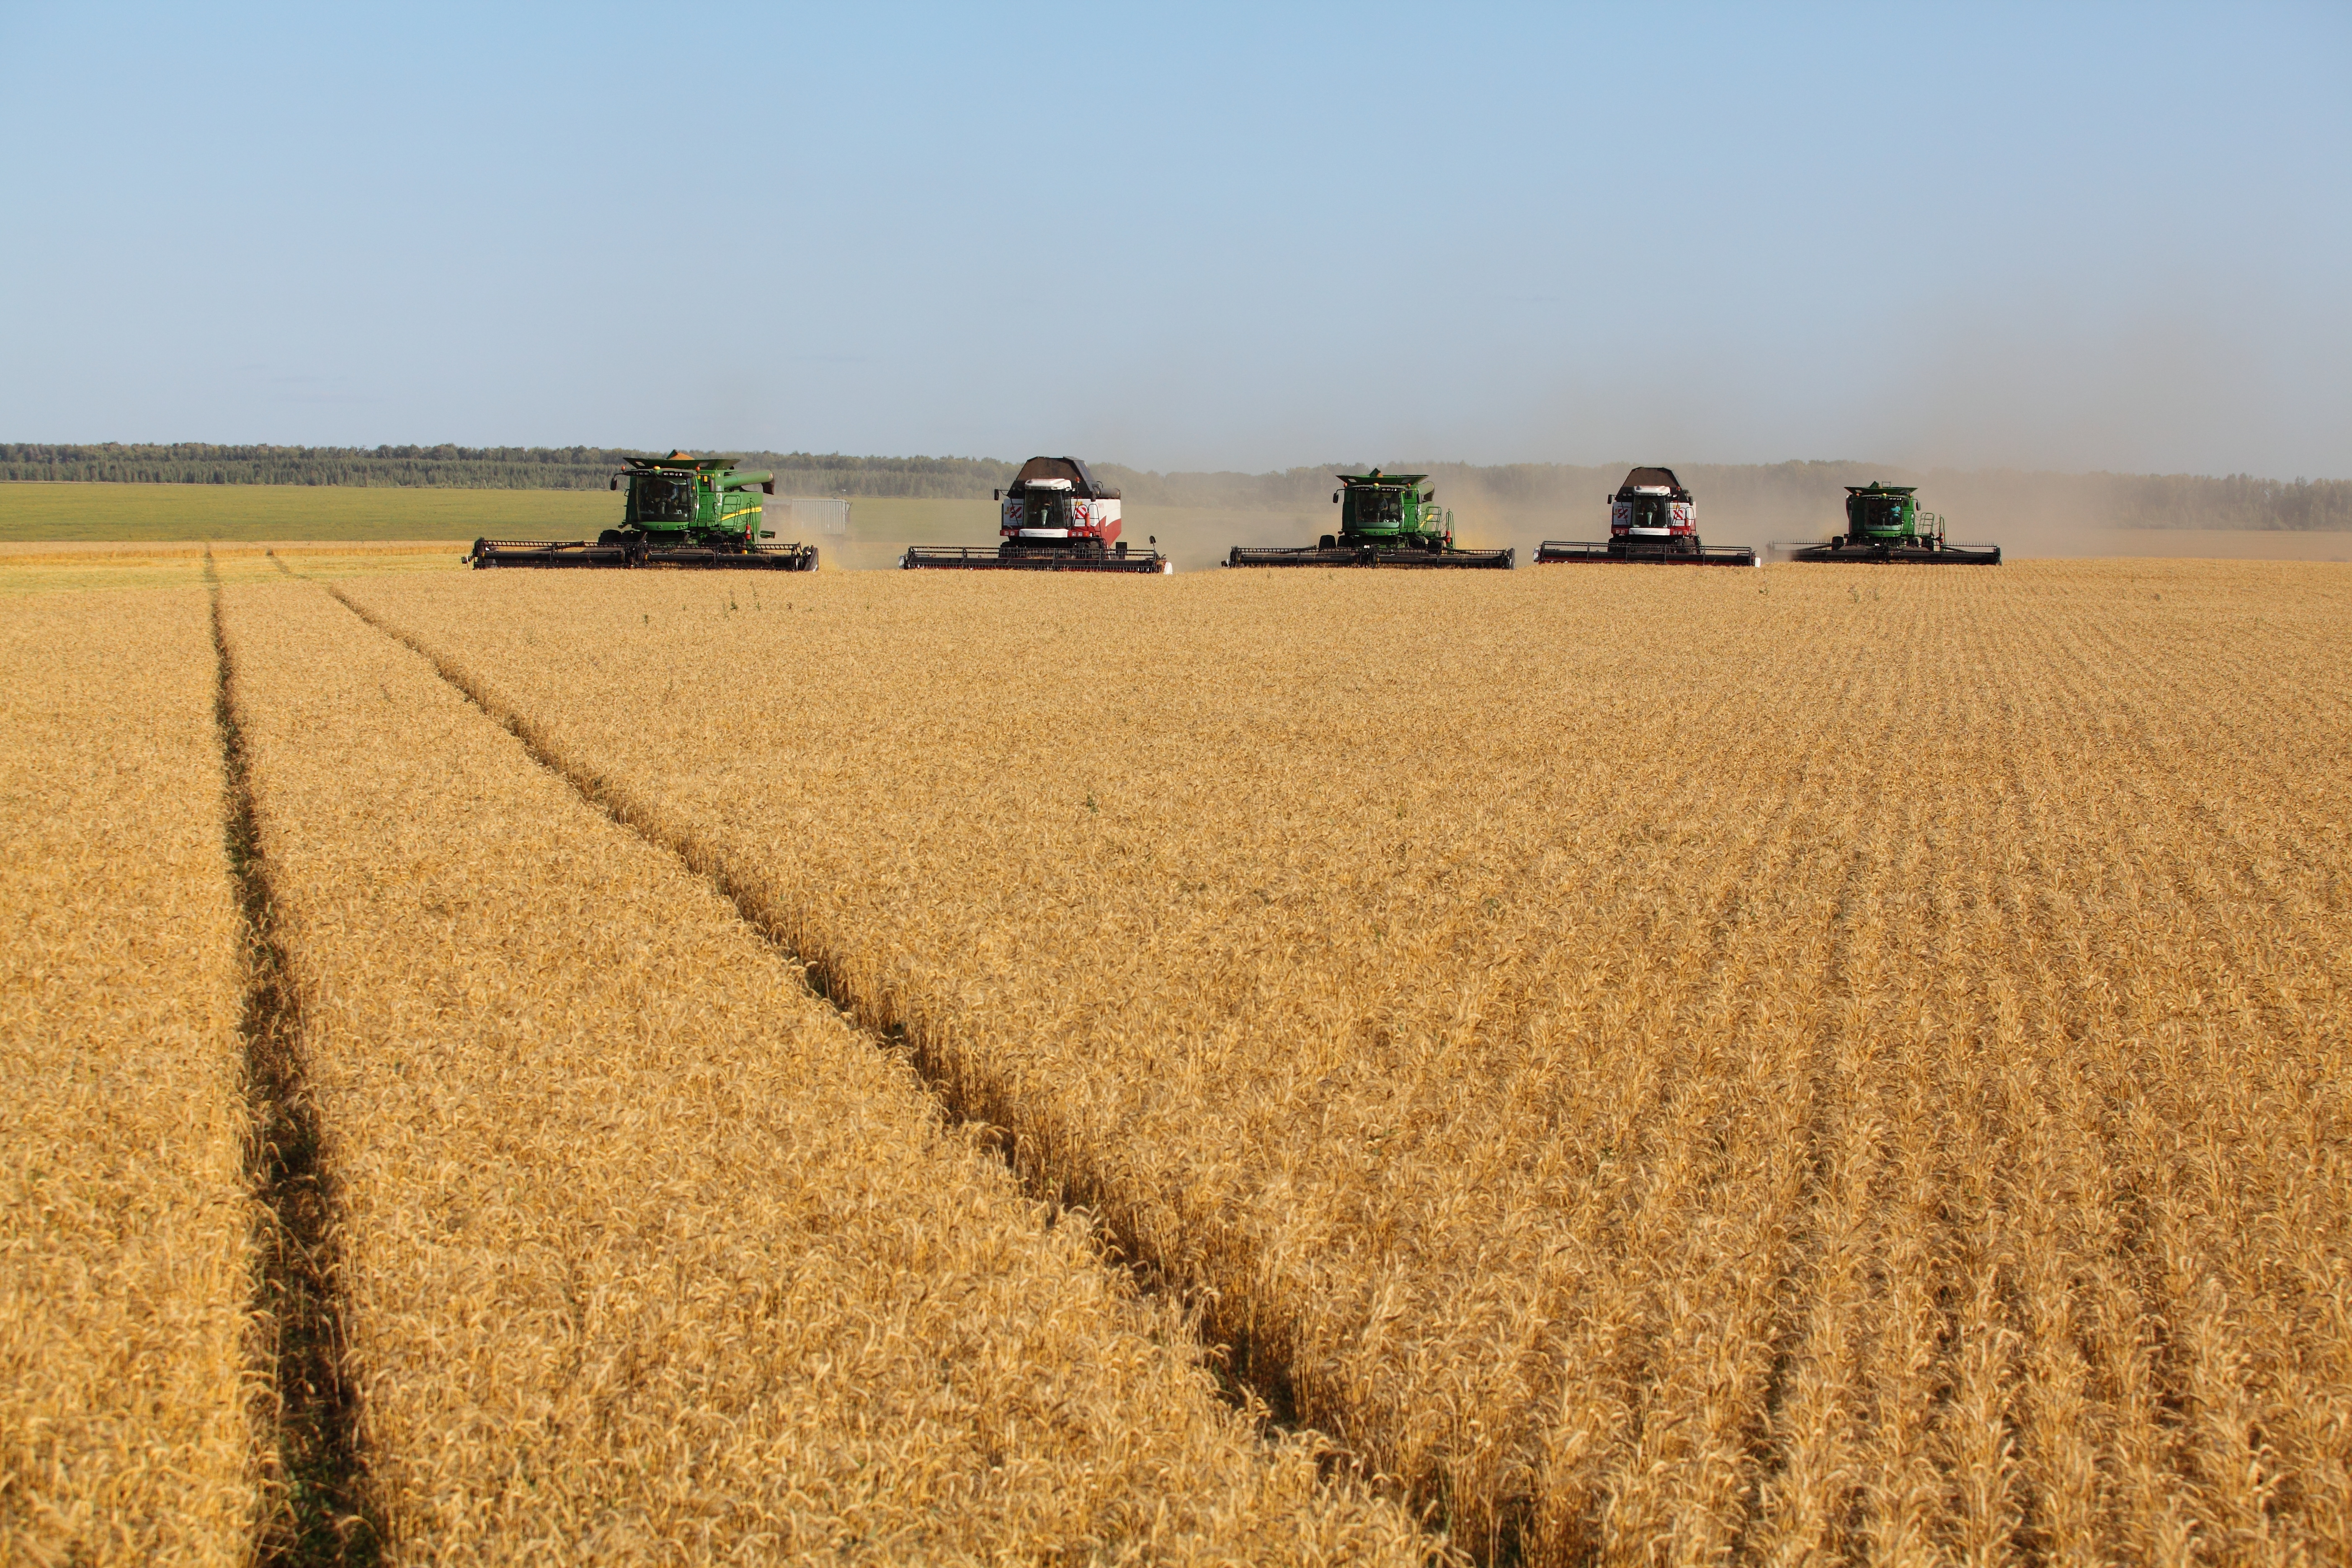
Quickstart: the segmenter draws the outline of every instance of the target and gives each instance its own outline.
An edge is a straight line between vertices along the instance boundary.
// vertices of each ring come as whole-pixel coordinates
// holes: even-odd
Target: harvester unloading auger
[[[911,570],[1012,570],[1142,574],[1171,573],[1173,563],[1155,548],[1133,552],[1121,538],[1120,491],[1100,485],[1081,458],[1034,456],[1021,468],[1009,488],[994,493],[1001,505],[999,546],[909,546],[899,559],[900,568]]]
[[[1537,563],[1643,563],[1660,564],[1757,566],[1758,554],[1750,546],[1705,546],[1696,531],[1695,500],[1669,468],[1636,466],[1615,492],[1606,498],[1611,505],[1610,538],[1607,542],[1545,541],[1535,557]]]
[[[1298,566],[1512,569],[1515,551],[1458,548],[1454,542],[1451,513],[1434,507],[1434,490],[1423,488],[1426,474],[1384,474],[1376,468],[1367,474],[1337,474],[1342,488],[1331,499],[1342,506],[1339,531],[1323,535],[1316,545],[1295,547],[1233,547],[1226,563],[1229,567]]]
[[[1778,546],[1774,549],[1795,562],[1895,563],[1967,564],[1999,564],[2002,557],[1999,544],[1955,545],[1946,541],[1944,520],[1938,515],[1917,510],[1915,487],[1887,486],[1875,481],[1864,487],[1846,486],[1847,532],[1819,544]]]
[[[732,458],[701,458],[675,450],[665,458],[628,458],[629,469],[612,478],[611,489],[628,490],[622,526],[604,531],[593,545],[583,541],[477,540],[466,561],[474,567],[635,567],[655,565],[809,572],[818,568],[817,547],[800,543],[768,545],[758,542],[774,536],[761,528],[762,497],[775,493],[771,473],[739,471]]]

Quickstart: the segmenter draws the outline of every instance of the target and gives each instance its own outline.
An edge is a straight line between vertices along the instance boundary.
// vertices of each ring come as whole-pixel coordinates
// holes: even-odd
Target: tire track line
[[[344,1374],[342,1312],[331,1179],[321,1164],[320,1130],[301,1058],[299,1005],[278,929],[267,865],[258,837],[234,668],[223,631],[221,579],[208,546],[203,561],[217,669],[215,721],[220,735],[227,805],[225,831],[230,868],[243,917],[247,981],[240,1026],[255,1136],[247,1152],[247,1177],[269,1220],[257,1245],[262,1266],[257,1302],[271,1391],[274,1472],[278,1491],[258,1525],[254,1560],[268,1568],[297,1564],[369,1564],[378,1560],[381,1533],[366,1501],[357,1392]]]
[[[1140,1290],[1179,1301],[1193,1322],[1210,1371],[1226,1401],[1261,1426],[1283,1432],[1299,1430],[1294,1370],[1280,1347],[1224,1330],[1125,1224],[1105,1188],[1045,1173],[1050,1162],[1024,1158],[1024,1151],[1052,1135],[1049,1130],[1027,1128],[1009,1092],[964,1066],[960,1069],[920,1043],[903,1024],[884,1020],[873,999],[858,997],[839,955],[811,951],[785,912],[755,889],[722,853],[667,825],[623,792],[568,760],[530,720],[499,700],[452,660],[359,605],[331,582],[318,584],[366,625],[420,656],[443,680],[519,742],[529,755],[608,818],[709,881],[750,929],[803,971],[810,990],[880,1051],[903,1053],[950,1124],[979,1131],[1028,1194],[1054,1211],[1086,1209],[1108,1242],[1105,1263],[1126,1270]],[[1326,1471],[1360,1468],[1352,1456],[1336,1447],[1325,1461]]]

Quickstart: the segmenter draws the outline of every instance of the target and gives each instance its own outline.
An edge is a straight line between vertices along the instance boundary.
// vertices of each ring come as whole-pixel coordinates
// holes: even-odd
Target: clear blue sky
[[[0,141],[12,178],[0,228],[0,439],[679,444],[1015,457],[1049,449],[1151,468],[1257,468],[1333,459],[1774,461],[1793,457],[2352,478],[2352,5],[1365,6],[43,5],[0,0]]]

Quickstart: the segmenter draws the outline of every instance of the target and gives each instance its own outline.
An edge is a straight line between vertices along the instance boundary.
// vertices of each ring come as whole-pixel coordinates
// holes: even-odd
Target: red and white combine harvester
[[[1748,546],[1706,547],[1696,531],[1695,500],[1669,468],[1636,467],[1609,500],[1611,508],[1610,539],[1606,542],[1546,541],[1534,557],[1538,563],[1640,563],[1671,564],[1758,566],[1758,552]]]
[[[1121,537],[1120,492],[1099,484],[1081,458],[1038,457],[1027,460],[1008,488],[996,493],[1002,507],[999,547],[909,546],[899,561],[903,569],[1026,570],[1159,574],[1172,571],[1172,563],[1155,548],[1134,552]]]

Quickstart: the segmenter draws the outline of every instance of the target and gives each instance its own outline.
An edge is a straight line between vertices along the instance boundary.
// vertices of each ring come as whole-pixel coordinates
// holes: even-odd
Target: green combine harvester
[[[1999,564],[2002,557],[1998,544],[1956,545],[1947,542],[1943,517],[1917,510],[1915,486],[1887,486],[1875,481],[1864,487],[1847,486],[1847,532],[1822,543],[1776,547],[1789,560],[1799,562]]]
[[[1297,566],[1512,569],[1515,551],[1463,549],[1454,545],[1451,513],[1436,509],[1433,490],[1423,488],[1427,474],[1384,474],[1376,468],[1367,474],[1337,474],[1342,487],[1331,499],[1342,507],[1339,532],[1323,535],[1316,545],[1295,547],[1233,547],[1227,567]]]
[[[739,471],[732,458],[701,458],[676,449],[665,458],[627,458],[628,469],[613,477],[610,489],[628,490],[622,525],[603,531],[593,544],[582,541],[524,541],[478,539],[465,561],[473,567],[624,567],[665,566],[811,572],[817,568],[818,552],[813,544],[761,544],[773,534],[761,528],[763,497],[775,493],[771,473]]]

